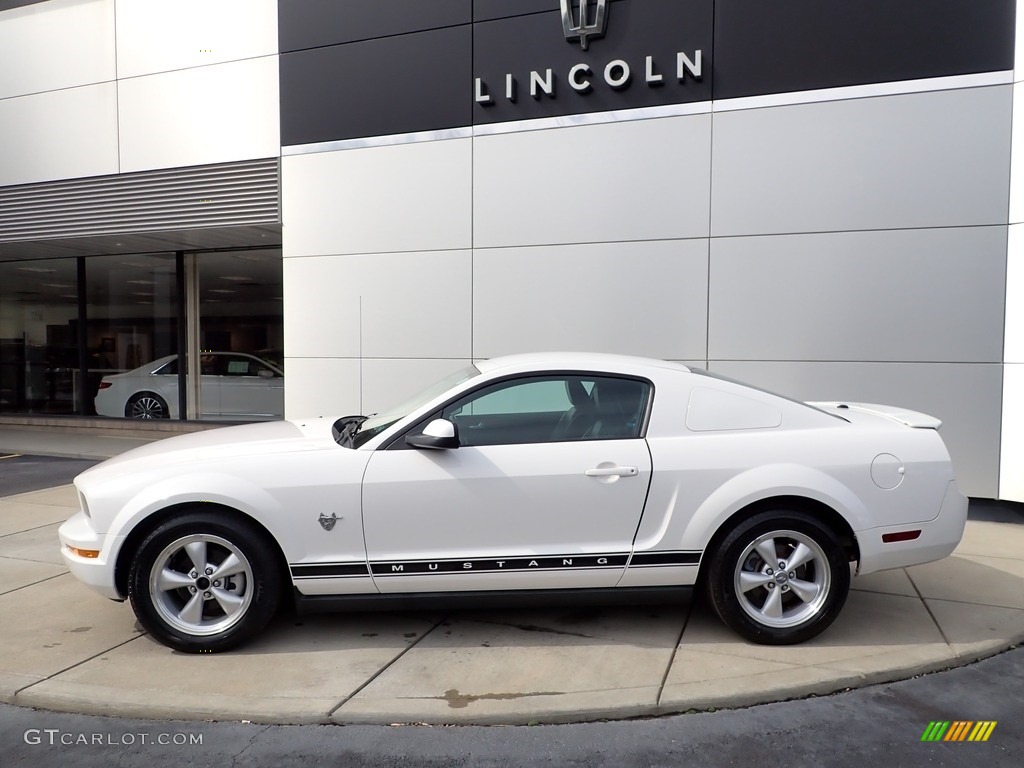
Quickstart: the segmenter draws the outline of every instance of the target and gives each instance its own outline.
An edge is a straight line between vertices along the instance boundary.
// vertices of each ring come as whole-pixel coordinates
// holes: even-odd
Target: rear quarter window
[[[697,432],[766,429],[778,427],[782,422],[782,411],[778,406],[739,394],[705,387],[695,387],[691,390],[686,415],[686,425],[689,430]]]

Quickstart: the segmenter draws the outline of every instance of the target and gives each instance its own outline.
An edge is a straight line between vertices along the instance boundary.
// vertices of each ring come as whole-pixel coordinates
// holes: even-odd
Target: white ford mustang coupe
[[[749,641],[771,644],[797,643],[818,635],[836,619],[847,597],[852,571],[863,574],[937,560],[950,554],[962,537],[967,510],[934,418],[908,410],[855,403],[801,403],[676,363],[596,354],[535,354],[492,359],[464,369],[390,412],[377,415],[283,421],[220,429],[162,440],[105,462],[75,478],[82,509],[59,528],[64,559],[77,577],[110,599],[130,600],[141,625],[166,646],[191,653],[231,649],[262,631],[282,602],[292,595],[300,608],[406,607],[438,600],[457,605],[514,597],[520,602],[622,600],[703,585],[722,620]]]

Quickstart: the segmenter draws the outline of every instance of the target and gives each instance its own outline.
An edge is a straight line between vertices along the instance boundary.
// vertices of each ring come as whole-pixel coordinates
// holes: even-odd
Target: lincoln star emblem
[[[592,15],[588,13],[591,0],[578,0],[578,22],[574,17],[574,0],[561,0],[561,14],[563,27],[567,40],[579,39],[582,49],[587,50],[590,37],[603,37],[606,17],[606,0],[596,0],[596,7]]]
[[[318,520],[323,529],[330,532],[334,527],[336,523],[340,518],[334,513],[332,512],[331,516],[327,516],[321,513]]]

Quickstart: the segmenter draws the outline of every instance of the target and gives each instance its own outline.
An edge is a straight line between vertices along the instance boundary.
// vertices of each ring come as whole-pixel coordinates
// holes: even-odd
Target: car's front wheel
[[[827,524],[803,512],[779,510],[762,512],[740,523],[725,536],[710,558],[707,583],[712,604],[723,621],[743,637],[756,643],[777,645],[800,643],[818,635],[836,619],[845,603],[850,585],[849,559],[839,538]]]
[[[263,630],[276,611],[282,591],[275,549],[262,532],[246,520],[219,513],[194,512],[170,519],[159,526],[144,539],[132,563],[129,576],[129,599],[140,623],[155,639],[174,649],[191,653],[224,651],[243,643]]]

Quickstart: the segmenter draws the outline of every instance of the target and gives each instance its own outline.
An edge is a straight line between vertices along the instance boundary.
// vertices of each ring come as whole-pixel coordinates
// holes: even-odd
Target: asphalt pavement
[[[97,464],[98,460],[62,458],[58,457],[25,455],[0,452],[0,498],[4,497],[67,484],[71,482],[76,475]]]

